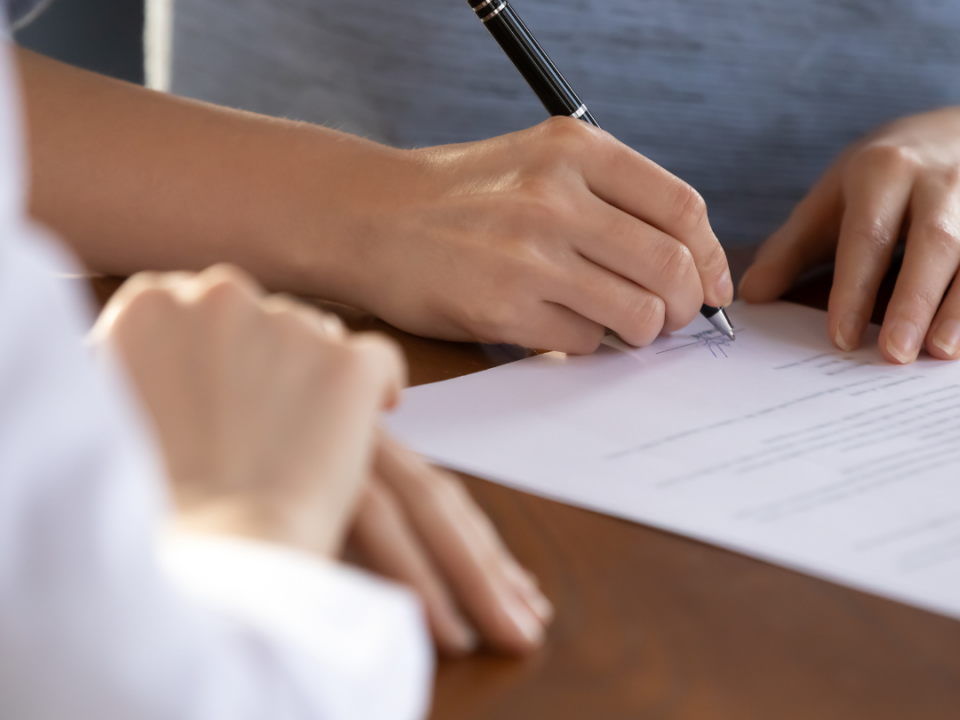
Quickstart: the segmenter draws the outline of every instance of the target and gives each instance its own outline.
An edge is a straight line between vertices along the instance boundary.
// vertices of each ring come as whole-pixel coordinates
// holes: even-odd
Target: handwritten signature
[[[709,350],[713,357],[728,357],[725,348],[731,345],[732,341],[718,330],[714,329],[709,329],[694,334],[690,337],[692,342],[687,343],[662,350],[656,354],[661,354],[681,349],[695,347],[703,347]]]

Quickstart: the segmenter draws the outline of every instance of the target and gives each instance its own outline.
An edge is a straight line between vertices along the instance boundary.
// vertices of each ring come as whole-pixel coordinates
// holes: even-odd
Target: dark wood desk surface
[[[466,476],[466,484],[494,521],[517,557],[537,574],[558,612],[544,649],[521,661],[488,654],[439,664],[433,720],[643,719],[674,720],[819,720],[960,718],[960,623],[665,532],[553,502]],[[476,372],[509,359],[511,352],[416,338],[356,312],[341,311],[353,328],[382,330],[397,339],[406,349],[414,385]],[[808,282],[789,299],[825,308],[828,279],[821,277]],[[735,276],[745,269],[752,251],[735,248],[730,254]]]

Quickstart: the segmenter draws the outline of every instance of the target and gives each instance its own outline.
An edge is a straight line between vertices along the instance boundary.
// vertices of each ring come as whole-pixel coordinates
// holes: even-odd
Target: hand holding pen
[[[467,0],[470,5],[552,116],[565,116],[580,120],[599,128],[599,124],[531,34],[519,16],[506,0]],[[734,331],[729,319],[721,308],[703,304],[700,313],[723,334],[734,340]]]
[[[224,186],[233,190],[229,228],[265,228],[267,243],[254,231],[234,259],[255,269],[267,284],[360,307],[410,333],[442,339],[514,344],[578,354],[593,353],[609,329],[634,346],[648,345],[663,331],[677,330],[695,319],[703,303],[716,306],[730,303],[734,294],[725,254],[710,227],[702,198],[686,183],[589,123],[557,116],[531,128],[480,141],[406,150],[391,148],[324,128],[270,121],[267,127],[247,128],[251,117],[220,113],[211,122],[202,108],[177,106],[191,115],[179,121],[222,130],[213,136],[198,134],[219,168],[174,195],[187,206],[219,206]],[[221,141],[235,131],[263,133],[268,151],[256,153],[257,183],[248,188],[250,160]],[[182,223],[195,254],[210,240]],[[245,180],[223,186],[224,167],[232,167]],[[494,63],[488,59],[475,67],[485,83]],[[84,207],[95,207],[103,195],[87,189]],[[126,183],[136,189],[139,172]],[[507,65],[496,72],[514,74]]]

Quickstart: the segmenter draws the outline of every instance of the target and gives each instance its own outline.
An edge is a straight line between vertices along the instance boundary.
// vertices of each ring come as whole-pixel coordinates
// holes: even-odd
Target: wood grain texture
[[[672,534],[562,504],[465,476],[464,480],[520,560],[537,574],[558,612],[544,649],[521,661],[489,654],[440,662],[432,720],[634,719],[707,720],[905,720],[960,718],[960,622],[849,589]],[[340,313],[355,329],[378,329],[401,342],[410,362],[413,385],[471,373],[525,355],[522,350],[426,340],[402,333],[362,313],[326,305]],[[814,272],[789,295],[791,300],[825,308],[830,275]],[[746,268],[752,250],[736,247],[729,252],[736,277]],[[102,283],[101,296],[111,291],[110,283]]]

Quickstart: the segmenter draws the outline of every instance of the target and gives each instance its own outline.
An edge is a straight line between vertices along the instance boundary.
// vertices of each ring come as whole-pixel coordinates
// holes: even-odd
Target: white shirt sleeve
[[[22,171],[14,165],[20,148],[9,53],[0,47],[0,717],[21,720],[76,718],[159,720],[281,720],[292,718],[415,720],[426,713],[433,658],[418,604],[406,590],[308,555],[250,541],[182,538],[164,547],[162,565],[158,555],[159,530],[167,511],[167,500],[157,454],[118,368],[97,362],[82,340],[92,314],[78,284],[55,277],[76,270],[66,253],[23,218]]]

